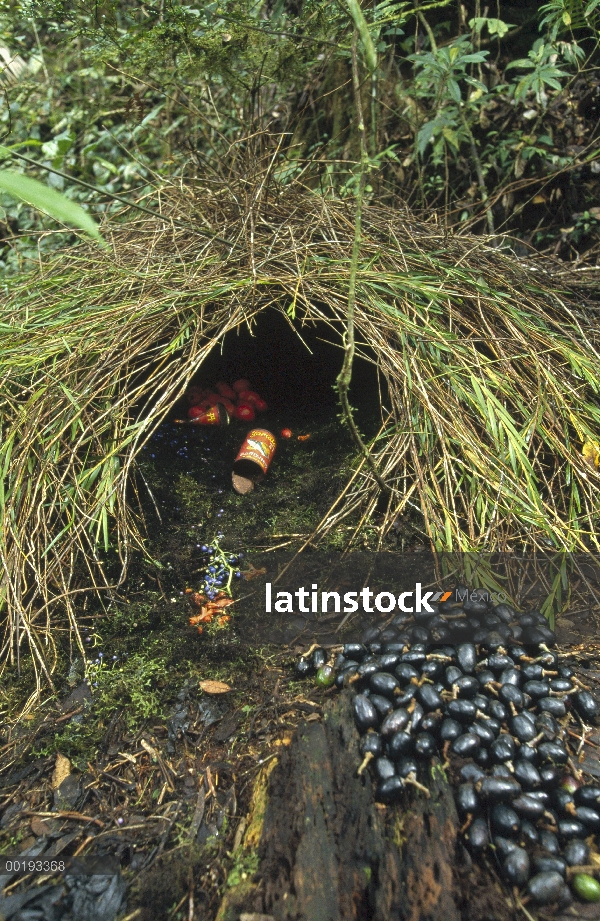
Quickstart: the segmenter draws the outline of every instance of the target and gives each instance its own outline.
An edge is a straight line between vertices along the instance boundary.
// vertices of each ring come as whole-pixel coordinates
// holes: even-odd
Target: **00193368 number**
[[[34,872],[63,872],[66,868],[66,864],[64,860],[38,860],[19,859],[15,860],[6,860],[4,863],[4,872],[9,873],[16,873],[21,872],[25,873]]]

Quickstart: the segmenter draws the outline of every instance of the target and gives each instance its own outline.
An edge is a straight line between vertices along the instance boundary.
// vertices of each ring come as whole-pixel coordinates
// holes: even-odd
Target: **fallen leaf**
[[[65,779],[71,774],[71,763],[69,759],[61,754],[57,752],[54,771],[51,780],[52,789],[57,790]]]
[[[42,819],[36,816],[34,816],[31,821],[31,829],[33,833],[37,837],[43,836],[49,834],[51,830],[50,825]]]
[[[236,602],[231,598],[225,595],[220,597],[218,596],[213,600],[209,603],[209,607],[219,609],[230,605]]]
[[[211,680],[204,680],[199,682],[199,688],[209,695],[214,695],[226,693],[232,690],[230,686],[223,682]]]
[[[217,623],[221,626],[225,625],[227,623],[231,620],[231,616],[229,615],[222,615],[217,618]]]
[[[199,607],[203,606],[207,600],[205,596],[198,592],[193,592],[190,597],[190,601]]]
[[[309,434],[297,436],[297,440],[303,442],[309,439],[310,439],[311,435],[310,432]]]
[[[596,442],[586,441],[583,446],[582,451],[582,455],[587,464],[598,469],[600,462],[600,448]]]
[[[262,575],[266,575],[266,568],[262,568],[258,569],[252,566],[252,569],[246,570],[242,573],[244,580],[249,581]]]

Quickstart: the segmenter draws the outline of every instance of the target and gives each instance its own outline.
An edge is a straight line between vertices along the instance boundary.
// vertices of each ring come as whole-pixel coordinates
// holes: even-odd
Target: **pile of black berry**
[[[600,884],[595,876],[600,869],[600,785],[585,783],[577,762],[581,740],[600,714],[600,705],[570,667],[559,664],[554,635],[538,612],[519,616],[508,604],[492,605],[483,597],[458,605],[455,597],[421,619],[398,617],[386,629],[370,628],[359,643],[346,644],[328,657],[326,650],[315,648],[295,666],[299,675],[315,674],[318,685],[348,687],[357,693],[353,702],[356,725],[361,735],[362,770],[368,762],[376,780],[376,799],[386,805],[399,801],[407,784],[425,787],[432,758],[440,758],[458,780],[454,793],[465,843],[474,856],[488,848],[498,861],[504,879],[538,905],[566,906],[575,895],[586,901],[600,901]]]

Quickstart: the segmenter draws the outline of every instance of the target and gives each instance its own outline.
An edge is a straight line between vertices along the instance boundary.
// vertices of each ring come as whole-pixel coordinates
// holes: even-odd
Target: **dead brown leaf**
[[[50,826],[47,822],[40,818],[35,815],[30,822],[32,833],[37,837],[44,836],[49,834],[51,830]]]
[[[222,694],[231,691],[231,687],[223,682],[211,680],[207,680],[199,681],[199,686],[201,690],[210,695]]]
[[[234,599],[231,598],[226,595],[219,593],[213,601],[209,602],[208,608],[215,608],[220,609],[228,606],[234,603]]]
[[[52,789],[57,790],[65,779],[71,774],[71,763],[69,759],[61,754],[57,752],[54,771],[51,780]]]
[[[266,574],[267,571],[266,568],[261,568],[259,569],[251,565],[251,569],[243,571],[242,575],[245,581],[249,581],[256,578]]]

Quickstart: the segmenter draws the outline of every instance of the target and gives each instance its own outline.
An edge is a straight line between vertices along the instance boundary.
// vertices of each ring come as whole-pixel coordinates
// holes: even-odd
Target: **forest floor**
[[[105,606],[88,606],[79,614],[92,674],[85,682],[81,657],[70,660],[67,631],[58,634],[60,662],[55,676],[56,690],[29,719],[5,735],[0,750],[0,855],[35,854],[50,860],[72,854],[116,854],[129,890],[105,893],[98,920],[122,916],[125,902],[136,918],[189,918],[189,880],[193,877],[196,906],[202,917],[211,917],[223,889],[246,871],[228,859],[258,771],[288,741],[299,721],[320,719],[325,693],[295,680],[291,666],[303,642],[288,644],[298,629],[293,620],[275,634],[252,577],[263,574],[279,556],[271,548],[289,553],[309,535],[351,474],[352,441],[332,410],[300,420],[289,413],[257,420],[278,434],[283,425],[294,432],[289,441],[279,437],[277,452],[267,478],[253,493],[240,497],[231,488],[231,465],[248,427],[238,423],[222,429],[179,425],[172,421],[185,412],[180,405],[156,432],[142,456],[138,486],[146,524],[146,558],[138,553],[126,582]],[[197,610],[189,603],[190,590],[198,591],[209,562],[201,547],[216,543],[229,554],[239,554],[239,577],[233,579],[233,597],[246,597],[243,613],[233,615],[227,626],[209,625],[200,635],[188,620]],[[0,876],[0,917],[8,921],[35,907],[68,906],[74,893],[46,887],[43,877]],[[32,676],[25,672],[6,681],[8,701],[17,704]],[[232,690],[214,697],[200,690],[200,680],[224,681]],[[331,535],[329,549],[341,548],[349,529]],[[361,547],[369,544],[369,526],[361,532]]]
[[[231,464],[247,429],[238,423],[223,429],[176,425],[177,406],[143,452],[139,493],[147,524],[146,557],[138,553],[127,581],[103,608],[89,604],[79,617],[88,651],[90,682],[84,681],[82,658],[70,660],[67,630],[62,636],[55,692],[26,720],[4,734],[0,747],[0,856],[28,854],[49,863],[48,873],[0,874],[0,918],[9,921],[39,918],[81,921],[214,919],[224,892],[255,874],[256,860],[237,856],[257,775],[288,746],[299,724],[321,720],[325,702],[340,693],[297,680],[292,667],[297,655],[310,644],[310,629],[293,617],[276,620],[265,612],[263,582],[312,531],[351,473],[352,443],[333,410],[298,418],[284,414],[264,417],[264,425],[277,433],[286,425],[294,436],[281,440],[267,479],[250,495],[238,496],[231,488]],[[216,544],[237,559],[240,576],[233,579],[233,595],[241,600],[227,625],[210,624],[201,635],[190,624],[190,592],[198,591],[209,562],[202,547]],[[117,875],[71,876],[52,871],[52,862],[75,855],[118,859]],[[600,685],[600,649],[571,629],[561,637],[577,653],[588,678]],[[402,549],[417,562],[426,542],[408,521],[386,549]],[[350,532],[347,524],[329,536],[325,550],[341,550]],[[361,530],[359,549],[375,549],[375,520]],[[23,674],[8,685],[15,706],[30,676]],[[205,681],[221,682],[230,689],[214,694]],[[357,630],[351,622],[337,637],[345,640]]]

